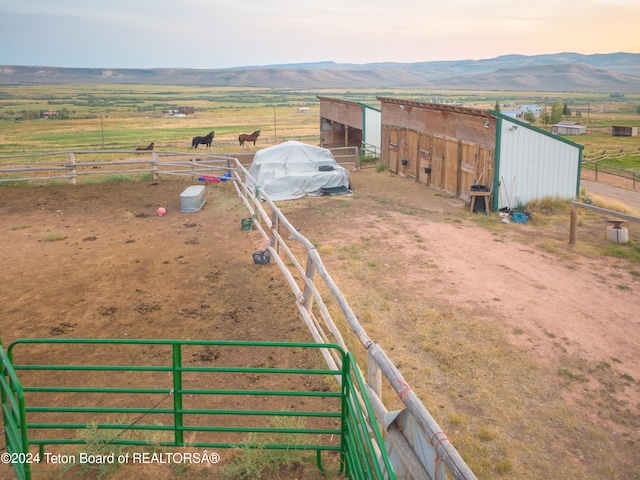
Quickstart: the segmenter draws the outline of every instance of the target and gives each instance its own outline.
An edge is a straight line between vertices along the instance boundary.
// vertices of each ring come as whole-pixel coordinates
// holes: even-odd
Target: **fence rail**
[[[636,183],[640,178],[640,173],[636,170],[614,167],[606,163],[606,161],[618,158],[640,156],[640,147],[637,151],[627,152],[621,149],[610,152],[604,149],[602,152],[583,156],[582,164],[582,168],[587,169],[594,170],[595,174],[595,180],[597,183],[599,174],[612,175],[630,181],[633,189],[636,190]]]
[[[612,217],[618,218],[624,221],[631,221],[636,223],[640,223],[640,218],[630,215],[595,206],[582,203],[583,202],[572,201],[570,211],[570,225],[569,244],[574,245],[577,243],[578,217],[578,209],[581,208]]]

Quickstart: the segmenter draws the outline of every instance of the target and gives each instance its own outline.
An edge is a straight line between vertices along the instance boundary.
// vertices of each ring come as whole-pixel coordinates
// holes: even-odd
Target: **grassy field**
[[[612,125],[640,126],[640,95],[615,95],[574,93],[506,92],[427,91],[419,89],[393,89],[359,90],[331,89],[316,91],[252,88],[138,85],[63,85],[28,85],[0,87],[0,154],[76,149],[131,149],[154,142],[157,149],[178,150],[189,148],[192,137],[215,131],[214,151],[225,152],[237,146],[237,136],[242,133],[250,133],[258,129],[262,131],[258,146],[294,139],[314,143],[319,143],[319,96],[337,97],[378,107],[377,96],[400,97],[417,101],[455,102],[476,108],[492,109],[498,101],[501,105],[517,104],[537,104],[550,106],[559,99],[569,106],[574,116],[568,118],[588,126],[588,134],[570,139],[585,146],[585,154],[608,149],[621,149],[636,153],[640,147],[640,137],[612,137],[609,130]],[[196,113],[187,117],[169,117],[168,112],[180,106],[192,106]],[[58,111],[65,119],[40,119],[40,111]],[[299,106],[310,107],[309,113],[296,113]]]

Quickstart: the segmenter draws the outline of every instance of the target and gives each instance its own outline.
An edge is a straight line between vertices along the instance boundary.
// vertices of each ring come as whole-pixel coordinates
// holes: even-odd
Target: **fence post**
[[[577,241],[577,206],[572,203],[570,207],[570,234],[569,245],[575,245]]]
[[[182,429],[183,423],[182,406],[182,402],[181,353],[181,343],[175,343],[172,345],[173,369],[173,387],[172,391],[174,399],[174,437],[175,445],[183,445],[183,433]]]
[[[70,176],[70,184],[75,185],[76,183],[76,171],[75,166],[71,167]],[[73,152],[68,152],[67,157],[68,155],[68,164],[72,165],[75,165],[75,157]]]
[[[312,291],[307,281],[305,281],[305,286],[303,291],[304,303],[305,309],[310,312],[313,306],[313,299],[314,299]],[[308,254],[306,268],[305,277],[313,282],[313,278],[315,274],[316,270],[316,266],[312,257]]]
[[[158,163],[158,159],[157,154],[154,150],[152,153],[152,168],[153,178],[154,182],[158,181],[159,177],[158,172],[159,172]]]

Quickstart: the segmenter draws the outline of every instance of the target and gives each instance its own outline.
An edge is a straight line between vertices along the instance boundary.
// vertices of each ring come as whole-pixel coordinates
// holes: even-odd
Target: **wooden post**
[[[155,182],[159,180],[158,169],[158,160],[156,152],[152,152],[152,169],[154,183]]]
[[[70,184],[75,185],[76,183],[76,171],[75,166],[71,167],[70,176],[71,174],[70,180]],[[75,158],[74,153],[70,152],[66,155],[68,155],[68,163],[72,165],[76,165],[75,164]]]
[[[304,303],[305,309],[310,312],[313,307],[313,293],[307,281],[305,281],[305,286],[303,291]],[[316,271],[316,266],[313,258],[311,255],[307,255],[307,263],[306,267],[305,276],[308,279],[312,282]]]
[[[578,215],[577,212],[577,206],[572,203],[570,209],[570,234],[569,245],[575,245],[577,241],[577,219]]]
[[[276,232],[279,233],[279,218],[276,211],[274,210],[271,215],[272,227],[272,231],[270,241],[270,245],[274,248],[277,253],[279,253],[279,243],[275,234]]]

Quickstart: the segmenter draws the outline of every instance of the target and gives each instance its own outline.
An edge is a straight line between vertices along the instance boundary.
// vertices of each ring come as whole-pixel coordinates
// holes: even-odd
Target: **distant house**
[[[57,111],[42,111],[41,114],[41,118],[45,119],[57,117],[58,113]]]
[[[616,126],[612,126],[612,136],[637,136],[638,132],[638,127]]]
[[[518,119],[522,119],[524,115],[524,111],[522,109],[512,110],[505,110],[503,109],[499,112],[506,116],[512,118]]]
[[[297,109],[297,113],[308,113],[310,112],[310,108],[308,107],[298,107]]]
[[[503,109],[499,112],[503,114],[503,115],[520,120],[522,120],[527,112],[532,112],[535,118],[539,118],[542,112],[542,107],[535,105],[521,105],[516,109]]]
[[[586,134],[586,126],[581,125],[577,122],[566,121],[562,121],[552,126],[551,133],[555,134],[568,135],[577,135]]]
[[[182,115],[193,115],[194,113],[194,107],[190,106],[180,106],[178,110],[178,113]]]
[[[536,118],[539,118],[543,110],[543,107],[536,105],[521,105],[521,108],[524,113],[528,112],[532,112]]]

